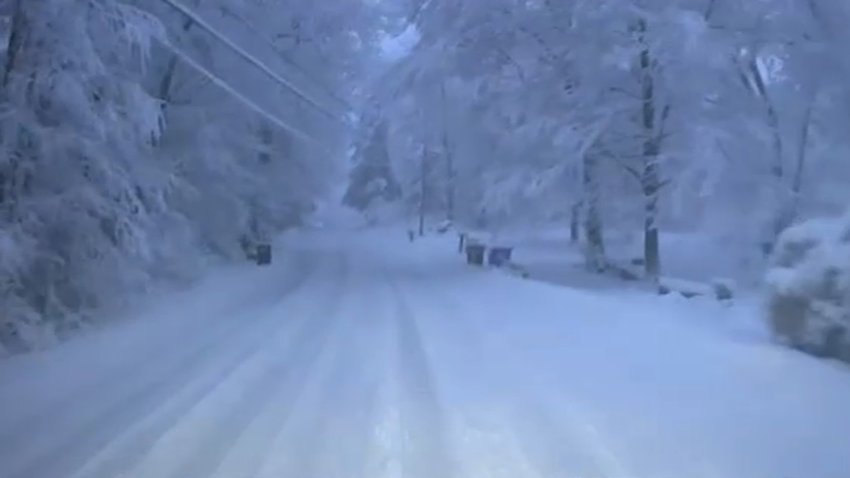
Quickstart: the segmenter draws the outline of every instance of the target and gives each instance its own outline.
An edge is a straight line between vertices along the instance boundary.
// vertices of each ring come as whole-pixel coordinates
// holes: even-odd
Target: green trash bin
[[[467,264],[471,265],[482,266],[484,265],[484,262],[486,250],[486,246],[479,244],[468,244],[466,247]]]
[[[257,246],[255,255],[256,259],[256,263],[259,265],[267,265],[271,264],[272,260],[272,249],[270,244],[261,244]]]

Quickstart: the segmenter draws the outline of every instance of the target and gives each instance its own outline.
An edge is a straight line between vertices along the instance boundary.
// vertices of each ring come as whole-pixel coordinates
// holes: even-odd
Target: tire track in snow
[[[462,438],[457,447],[464,450],[466,477],[521,477],[630,476],[625,465],[586,415],[565,394],[559,394],[556,401],[546,397],[552,390],[543,388],[534,379],[535,367],[546,367],[545,363],[524,363],[520,360],[522,351],[494,345],[485,340],[489,332],[483,311],[498,314],[511,308],[493,306],[493,296],[489,294],[459,296],[445,286],[422,280],[417,290],[422,292],[423,307],[431,307],[434,317],[440,324],[434,327],[441,336],[435,342],[442,345],[453,344],[438,356],[443,360],[453,357],[459,367],[443,369],[453,372],[464,371],[465,375],[449,373],[444,376],[446,386],[461,398],[452,401],[462,403],[470,388],[480,387],[479,395],[465,400],[475,404],[475,408],[453,411],[453,422],[457,429],[455,435]],[[513,321],[520,328],[524,319],[518,316]],[[490,304],[488,308],[481,308],[482,303]],[[483,411],[482,402],[490,405]]]
[[[402,477],[453,477],[453,458],[447,445],[445,417],[438,396],[429,360],[417,320],[406,294],[398,284],[403,281],[390,279],[390,283],[393,293],[396,342],[396,371],[397,424],[399,461],[396,472]]]
[[[125,476],[142,462],[159,440],[174,428],[180,425],[181,419],[202,403],[222,385],[244,371],[252,362],[268,360],[269,348],[273,345],[286,346],[298,333],[298,327],[303,320],[292,320],[277,311],[283,312],[294,302],[298,302],[308,289],[307,285],[318,275],[315,269],[309,278],[305,276],[295,291],[290,291],[280,304],[264,314],[262,327],[256,326],[249,340],[241,341],[239,348],[228,355],[226,360],[222,360],[222,365],[199,377],[178,393],[162,400],[154,411],[128,428],[121,436],[111,442],[75,474],[72,478],[113,478],[117,476]]]
[[[238,349],[255,333],[263,330],[268,320],[240,321],[234,318],[228,318],[188,348],[182,348],[161,358],[152,353],[156,366],[122,370],[121,377],[117,373],[98,380],[99,390],[82,389],[60,408],[46,414],[25,430],[11,443],[18,443],[21,447],[6,448],[0,455],[6,469],[3,473],[4,478],[65,477],[73,470],[81,467],[93,455],[134,424],[155,411],[161,402],[178,393],[205,370],[222,366],[219,353],[233,348]],[[305,275],[286,285],[285,295],[303,285],[310,275]],[[87,402],[100,404],[107,403],[106,407],[92,408]],[[253,311],[268,304],[251,307]],[[57,439],[54,430],[61,434]],[[103,393],[110,397],[104,400]],[[6,459],[1,456],[8,452]]]
[[[568,382],[544,380],[537,370],[550,370],[553,364],[537,359],[523,359],[523,349],[507,348],[503,344],[488,345],[487,354],[492,357],[511,356],[513,360],[501,362],[504,368],[501,378],[507,390],[513,390],[516,405],[508,409],[509,424],[524,454],[544,476],[571,478],[575,476],[601,476],[630,477],[636,475],[630,471],[633,467],[622,453],[615,449],[614,440],[603,434],[593,421],[593,414],[570,395]],[[448,307],[469,311],[468,317],[479,317],[467,322],[472,334],[482,337],[487,333],[487,326],[480,314],[476,315],[470,307],[474,299],[468,298],[464,301],[454,293],[447,293]],[[516,308],[506,305],[502,310],[516,312]],[[510,324],[521,328],[523,323],[512,320]],[[504,380],[506,376],[511,377],[509,382]]]
[[[328,365],[335,355],[339,339],[343,334],[344,320],[341,319],[349,284],[352,278],[351,263],[344,281],[340,281],[336,292],[322,303],[333,306],[322,313],[324,321],[314,329],[320,336],[315,347],[310,348],[309,367],[299,367],[301,374],[295,391],[283,386],[274,391],[273,406],[269,407],[248,424],[243,434],[211,476],[223,478],[239,477],[290,476],[303,476],[267,472],[271,468],[281,468],[281,462],[311,446],[316,446],[316,423],[308,421],[316,417],[309,412],[316,409],[316,390],[326,376]],[[352,363],[345,363],[348,373],[356,373]],[[320,414],[334,411],[319,409]],[[306,419],[306,428],[302,425]],[[352,259],[346,257],[347,263]]]
[[[404,476],[402,462],[404,457],[405,433],[401,424],[401,391],[398,358],[399,338],[397,328],[397,301],[396,292],[384,267],[373,265],[373,273],[378,276],[370,277],[375,295],[363,310],[373,317],[371,331],[367,334],[363,334],[363,343],[372,359],[372,371],[375,375],[370,406],[370,419],[362,429],[362,459],[358,469],[360,478],[400,478]]]
[[[478,347],[480,338],[474,334],[466,323],[467,317],[458,313],[458,309],[450,307],[440,292],[442,287],[433,285],[434,278],[413,271],[404,283],[415,301],[413,305],[427,318],[422,320],[421,327],[431,345],[434,358],[435,378],[434,386],[438,387],[448,406],[445,411],[445,427],[448,431],[449,445],[455,452],[457,475],[466,478],[545,478],[532,465],[517,442],[517,438],[507,426],[504,410],[507,390],[496,385],[500,383],[492,378],[494,358],[488,356]]]
[[[57,423],[67,416],[67,410],[84,408],[77,405],[103,400],[102,395],[104,390],[113,391],[116,384],[126,384],[129,370],[138,378],[140,371],[161,374],[176,362],[189,362],[193,354],[202,353],[211,346],[231,338],[234,332],[245,326],[245,321],[240,319],[253,311],[266,309],[281,297],[280,292],[271,293],[265,286],[239,301],[227,303],[225,310],[214,310],[214,321],[207,317],[191,317],[182,319],[172,328],[157,331],[149,336],[145,335],[145,349],[135,350],[128,356],[110,357],[109,366],[104,369],[97,369],[94,375],[86,375],[84,371],[74,370],[75,375],[72,390],[62,390],[63,394],[50,394],[43,391],[30,398],[35,405],[20,416],[12,417],[12,423],[4,423],[0,429],[0,443],[7,443],[21,436],[49,434],[57,429]],[[293,275],[287,274],[282,278],[284,294],[299,287],[315,271],[311,270],[305,273]],[[194,339],[194,343],[176,342],[173,336],[190,337]],[[302,257],[298,260],[302,271],[309,261]],[[14,383],[4,383],[4,387],[16,387]],[[252,305],[249,311],[244,310],[246,303]],[[13,397],[18,400],[26,397]]]
[[[166,328],[157,322],[152,329],[141,327],[130,331],[140,333],[140,339],[134,336],[120,356],[110,356],[108,363],[93,363],[95,373],[88,375],[79,370],[73,370],[74,380],[62,382],[63,393],[45,393],[43,380],[36,380],[34,385],[29,377],[10,377],[3,383],[4,393],[0,393],[0,400],[27,400],[27,407],[20,415],[9,417],[0,416],[0,442],[5,442],[42,425],[46,429],[55,429],[54,418],[73,405],[90,401],[101,394],[103,390],[125,381],[128,370],[136,371],[152,367],[154,362],[165,367],[169,360],[178,360],[185,354],[184,343],[176,341],[174,337],[193,337],[197,342],[203,336],[212,337],[217,332],[229,326],[235,328],[244,323],[240,318],[252,310],[262,310],[272,305],[281,295],[278,289],[263,284],[237,300],[229,300],[215,310],[205,303],[189,302],[188,312],[198,316],[182,317]],[[295,256],[294,263],[301,274],[291,274],[291,268],[272,271],[275,277],[279,276],[282,290],[296,289],[313,271],[309,259],[303,256]],[[46,372],[55,374],[62,371],[63,367],[49,367],[45,370],[35,369],[35,373]],[[51,379],[67,379],[66,374]],[[129,338],[125,333],[120,339]],[[247,304],[251,310],[244,310]],[[8,396],[5,390],[12,390]],[[47,359],[52,351],[47,351]],[[96,342],[95,346],[105,344]],[[164,315],[169,315],[167,308]]]
[[[259,473],[250,476],[265,477],[291,476],[331,478],[376,477],[368,472],[370,430],[374,422],[378,383],[382,378],[382,363],[388,316],[379,312],[379,301],[375,294],[377,289],[368,267],[354,263],[351,282],[347,287],[331,341],[327,345],[327,353],[316,369],[316,373],[297,403],[291,419],[278,430]],[[225,478],[234,475],[222,473],[218,476]]]
[[[305,384],[315,372],[319,358],[326,352],[328,342],[337,322],[338,310],[349,271],[346,258],[340,255],[337,270],[328,275],[336,280],[325,295],[316,294],[308,300],[313,310],[305,313],[302,320],[302,326],[290,343],[291,349],[285,348],[270,350],[271,362],[258,378],[253,379],[251,385],[231,401],[224,397],[217,397],[223,404],[210,404],[211,416],[204,418],[202,414],[196,420],[201,426],[210,422],[214,423],[207,434],[199,434],[190,426],[185,429],[188,437],[181,437],[178,430],[172,441],[176,444],[185,443],[190,436],[200,440],[193,448],[199,452],[185,458],[179,465],[166,474],[157,472],[130,475],[139,478],[160,478],[168,476],[174,478],[213,476],[224,462],[226,457],[241,440],[255,446],[260,445],[259,441],[250,431],[250,426],[268,410],[292,410],[286,403],[296,401],[304,391]],[[162,442],[163,453],[167,455],[172,447],[166,442]],[[240,476],[250,476],[243,469]],[[211,396],[208,400],[217,400]]]

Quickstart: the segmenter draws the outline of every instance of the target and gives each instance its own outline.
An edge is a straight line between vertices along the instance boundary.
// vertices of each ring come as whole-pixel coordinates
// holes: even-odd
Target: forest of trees
[[[850,197],[850,57],[843,46],[850,43],[850,4],[842,0],[390,0],[372,2],[346,0],[0,0],[3,36],[0,107],[0,342],[6,348],[25,347],[64,335],[101,311],[120,307],[160,285],[191,281],[211,261],[242,258],[240,245],[298,225],[353,167],[344,202],[363,211],[391,209],[410,217],[422,209],[432,218],[472,225],[520,223],[569,225],[593,269],[605,269],[607,238],[625,231],[640,234],[647,278],[664,273],[663,231],[686,231],[711,237],[755,269],[763,268],[782,231],[803,219],[842,212]]]
[[[361,8],[351,2],[299,2],[273,1],[188,0],[175,3],[156,0],[2,0],[0,6],[3,21],[2,82],[0,92],[0,346],[13,350],[51,342],[96,317],[96,311],[118,310],[154,289],[191,281],[211,262],[244,258],[241,245],[299,224],[329,187],[336,159],[346,151],[350,105],[334,93],[358,75],[356,26],[367,27]],[[227,46],[235,42],[257,65]],[[282,84],[277,71],[289,72]],[[177,8],[191,8],[190,17]]]
[[[847,44],[850,4],[841,0],[532,0],[424,1],[408,16],[420,39],[407,55],[383,74],[378,103],[383,105],[380,127],[389,122],[391,131],[383,135],[410,210],[426,188],[426,206],[436,218],[454,217],[468,224],[527,221],[572,223],[575,238],[583,241],[591,267],[605,268],[606,237],[626,231],[640,231],[646,275],[653,278],[663,271],[658,228],[708,235],[759,270],[785,227],[808,217],[842,212],[849,198],[850,58],[841,46]]]

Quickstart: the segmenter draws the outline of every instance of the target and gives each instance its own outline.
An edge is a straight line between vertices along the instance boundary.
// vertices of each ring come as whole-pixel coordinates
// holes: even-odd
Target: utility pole
[[[422,151],[421,158],[420,183],[421,191],[420,189],[419,228],[419,235],[424,237],[425,227],[425,219],[427,199],[427,181],[426,183],[428,169],[427,166],[428,157],[430,152],[427,146],[425,146]]]
[[[445,80],[440,85],[441,89],[442,105],[442,145],[446,170],[446,219],[450,222],[454,222],[455,212],[455,175],[453,159],[448,132],[447,97],[446,93]]]

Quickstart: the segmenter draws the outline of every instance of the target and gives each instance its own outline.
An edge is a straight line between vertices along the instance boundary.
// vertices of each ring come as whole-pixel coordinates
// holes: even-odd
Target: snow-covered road
[[[629,294],[582,292],[465,267],[446,240],[407,244],[400,234],[365,232],[354,236],[316,233],[286,238],[271,269],[237,268],[163,302],[140,318],[80,338],[52,350],[0,362],[0,478],[380,478],[384,477],[463,478],[847,478],[850,474],[850,374],[844,366],[807,358],[725,325],[739,312],[716,305]]]

